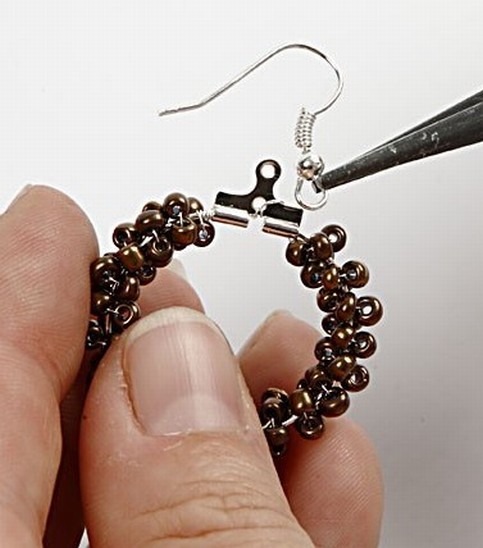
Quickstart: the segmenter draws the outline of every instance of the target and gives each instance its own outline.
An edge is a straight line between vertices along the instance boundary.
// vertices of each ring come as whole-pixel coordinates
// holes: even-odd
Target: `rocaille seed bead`
[[[174,224],[171,228],[171,233],[173,244],[185,247],[194,243],[197,237],[198,230],[196,224],[192,220],[188,219],[184,219],[182,224]]]
[[[366,266],[362,262],[352,260],[345,263],[342,268],[342,271],[345,276],[346,282],[350,287],[359,288],[364,287],[368,283],[369,279],[369,272]]]
[[[112,286],[112,280],[109,280],[110,277],[116,281],[121,271],[121,267],[116,257],[110,255],[108,256],[104,256],[97,259],[91,264],[90,271],[92,283],[94,287],[109,288]]]
[[[311,236],[309,241],[311,249],[314,259],[321,261],[324,261],[333,257],[333,247],[327,235],[322,232],[320,232]]]
[[[263,401],[260,410],[260,416],[263,422],[261,423],[272,422],[276,425],[281,425],[287,416],[288,412],[286,404],[279,399],[275,397],[269,397]]]
[[[115,327],[119,330],[125,330],[131,325],[139,319],[141,312],[139,306],[134,301],[129,303],[121,303],[114,309],[114,313],[112,315],[112,321]]]
[[[331,336],[331,340],[335,347],[342,349],[346,349],[349,345],[355,333],[355,328],[349,324],[340,324],[334,331]]]
[[[155,267],[151,264],[144,264],[141,268],[137,273],[138,278],[141,286],[147,285],[154,281],[157,272]]]
[[[168,195],[165,199],[163,205],[163,209],[169,217],[179,217],[179,215],[186,216],[189,212],[189,203],[187,197],[177,191]]]
[[[377,348],[376,340],[372,334],[364,331],[361,331],[354,336],[353,344],[351,346],[353,347],[354,353],[358,358],[365,359],[371,357],[375,352]]]
[[[161,211],[152,210],[143,211],[137,218],[135,225],[136,229],[142,234],[144,234],[154,229],[160,229],[164,227],[166,223],[166,221]]]
[[[139,298],[140,294],[140,283],[138,278],[134,276],[127,276],[120,284],[116,292],[116,297],[121,300],[130,301],[135,301]]]
[[[188,210],[189,214],[196,214],[196,213],[204,211],[203,205],[201,203],[197,198],[193,197],[188,197]]]
[[[333,387],[327,392],[321,392],[315,403],[317,411],[326,417],[336,417],[341,415],[346,412],[350,404],[350,398],[346,391],[338,387]]]
[[[304,414],[299,417],[295,423],[295,426],[299,434],[305,439],[312,440],[320,438],[323,433],[324,427],[324,423],[322,417],[315,414]]]
[[[303,268],[300,275],[302,283],[307,287],[312,288],[318,288],[322,286],[323,280],[323,266],[317,263],[307,263]]]
[[[128,271],[133,272],[138,270],[142,267],[145,260],[142,252],[138,244],[133,243],[126,246],[118,251],[117,255],[119,259],[122,264]]]
[[[213,224],[206,221],[202,223],[197,223],[195,218],[194,222],[197,226],[197,236],[193,244],[197,247],[205,247],[211,244],[215,236],[215,229]]]
[[[336,318],[334,314],[327,314],[322,320],[321,325],[325,332],[331,335],[340,323]]]
[[[364,366],[360,365],[356,365],[356,366],[351,373],[342,383],[342,387],[347,390],[351,392],[358,392],[364,390],[368,385],[370,380],[370,376],[368,370]]]
[[[336,253],[343,249],[344,246],[346,245],[347,237],[345,230],[339,225],[332,224],[328,225],[322,229],[322,232],[327,235],[331,243],[334,252]]]
[[[103,313],[111,305],[112,301],[112,296],[107,294],[99,291],[91,293],[91,312],[96,315]]]
[[[335,356],[335,347],[330,337],[324,337],[318,341],[315,347],[314,353],[316,358],[321,362],[331,361]]]
[[[322,281],[323,285],[326,290],[333,290],[338,287],[339,281],[339,270],[336,265],[332,264],[327,267],[324,271],[322,277]]]
[[[300,389],[296,389],[291,394],[289,398],[290,404],[290,408],[293,414],[298,415],[298,416],[309,411],[313,410],[313,402],[310,394],[308,390]]]
[[[339,303],[335,311],[335,315],[338,320],[342,322],[346,322],[352,320],[356,311],[356,306],[357,300],[355,295],[351,292],[346,293]]]
[[[148,211],[161,211],[163,206],[159,203],[156,201],[151,201],[147,203],[146,203],[143,208],[142,210],[143,212]]]
[[[158,239],[159,240],[154,239],[147,244],[145,251],[147,259],[157,268],[163,268],[169,264],[173,256],[173,247],[170,241],[166,237],[162,237]]]
[[[136,243],[139,234],[133,223],[122,223],[116,227],[113,233],[113,241],[117,248],[121,248],[131,243]]]
[[[276,428],[267,428],[264,432],[272,454],[274,456],[282,456],[286,451],[289,438],[288,428],[281,426]]]
[[[92,317],[89,321],[87,334],[86,339],[86,348],[90,350],[101,348],[107,343],[106,339],[105,334],[98,320]]]
[[[327,367],[328,372],[335,381],[340,382],[347,378],[351,373],[355,367],[356,363],[355,358],[351,355],[343,355],[334,359]]]
[[[320,310],[327,313],[334,312],[339,304],[340,298],[340,293],[336,290],[327,291],[325,288],[319,290],[317,297],[317,304]]]
[[[269,398],[275,398],[279,400],[285,404],[288,405],[289,401],[289,396],[287,392],[282,389],[270,387],[271,388],[266,389],[262,395],[262,402],[268,399]]]
[[[309,247],[306,241],[299,237],[290,241],[286,249],[286,258],[289,263],[295,266],[302,266],[306,263],[308,256],[308,251]]]
[[[356,318],[361,326],[372,326],[378,323],[381,319],[383,314],[383,310],[381,302],[377,298],[373,297],[365,296],[367,297],[362,297],[357,300],[357,305]]]
[[[305,379],[309,388],[317,392],[325,388],[329,388],[332,383],[332,379],[328,376],[327,371],[319,366],[314,366],[305,371]]]

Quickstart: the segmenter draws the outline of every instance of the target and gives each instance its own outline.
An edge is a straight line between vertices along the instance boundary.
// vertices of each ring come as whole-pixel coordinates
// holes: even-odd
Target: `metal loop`
[[[323,188],[320,192],[320,197],[317,201],[313,202],[307,202],[303,196],[302,191],[304,184],[308,182],[304,179],[299,177],[296,185],[294,195],[295,199],[299,205],[308,210],[313,211],[317,210],[321,208],[326,204],[328,197],[327,191]]]

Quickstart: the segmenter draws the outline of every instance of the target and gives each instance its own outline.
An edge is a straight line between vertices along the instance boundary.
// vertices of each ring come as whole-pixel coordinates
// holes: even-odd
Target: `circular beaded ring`
[[[273,456],[280,456],[285,453],[289,439],[289,426],[294,425],[295,429],[303,438],[311,440],[319,438],[323,434],[325,418],[341,416],[350,406],[349,393],[362,391],[369,384],[369,372],[360,362],[373,355],[376,349],[375,337],[364,329],[376,324],[382,317],[382,304],[373,296],[356,296],[355,290],[363,288],[369,280],[369,270],[359,261],[351,260],[338,267],[333,258],[346,244],[346,233],[341,226],[331,224],[308,238],[297,232],[290,235],[286,253],[287,262],[301,269],[300,279],[307,288],[317,289],[317,305],[324,314],[322,327],[326,334],[316,345],[314,362],[290,394],[278,388],[268,388],[262,396],[259,406],[260,421]],[[118,250],[98,258],[91,266],[92,297],[91,313],[86,342],[91,361],[91,375],[115,336],[119,335],[140,317],[141,312],[137,301],[141,287],[152,282],[158,269],[169,265],[174,253],[191,245],[205,248],[214,240],[215,230],[212,220],[228,221],[211,212],[206,212],[198,200],[178,193],[172,193],[162,203],[150,202],[146,204],[134,223],[122,223],[114,230],[113,240]],[[261,164],[257,169],[258,183],[274,182],[280,173],[279,168],[271,180],[262,177]],[[277,169],[278,164],[270,161]]]

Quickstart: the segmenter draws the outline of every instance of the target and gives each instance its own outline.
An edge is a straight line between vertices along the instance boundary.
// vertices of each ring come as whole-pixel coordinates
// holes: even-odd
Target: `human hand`
[[[100,365],[84,403],[85,373],[81,367],[90,301],[89,265],[98,253],[93,229],[80,209],[63,194],[43,187],[33,187],[21,195],[0,218],[0,281],[3,315],[0,339],[0,475],[2,479],[0,522],[1,546],[16,548],[42,546],[67,548],[77,546],[85,519],[92,547],[196,546],[376,547],[382,509],[382,489],[378,461],[369,442],[359,427],[345,417],[327,421],[326,431],[319,443],[294,438],[288,455],[273,465],[253,402],[269,384],[290,389],[311,362],[317,331],[286,313],[273,314],[251,338],[236,360],[220,330],[204,315],[200,299],[186,280],[172,269],[165,269],[139,299],[145,316],[113,345]]]

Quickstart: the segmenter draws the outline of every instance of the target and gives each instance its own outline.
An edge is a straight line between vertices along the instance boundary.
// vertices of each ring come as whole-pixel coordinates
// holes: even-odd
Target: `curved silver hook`
[[[312,114],[317,116],[331,107],[341,94],[343,87],[343,80],[340,72],[337,66],[322,52],[314,47],[300,43],[290,43],[277,48],[267,54],[255,63],[247,68],[237,76],[232,79],[208,96],[200,101],[195,103],[175,108],[163,110],[158,113],[159,116],[163,116],[182,112],[191,111],[203,107],[230,89],[258,68],[283,51],[290,49],[303,49],[311,52],[317,55],[327,62],[334,71],[337,78],[337,87],[334,93],[327,103]]]

